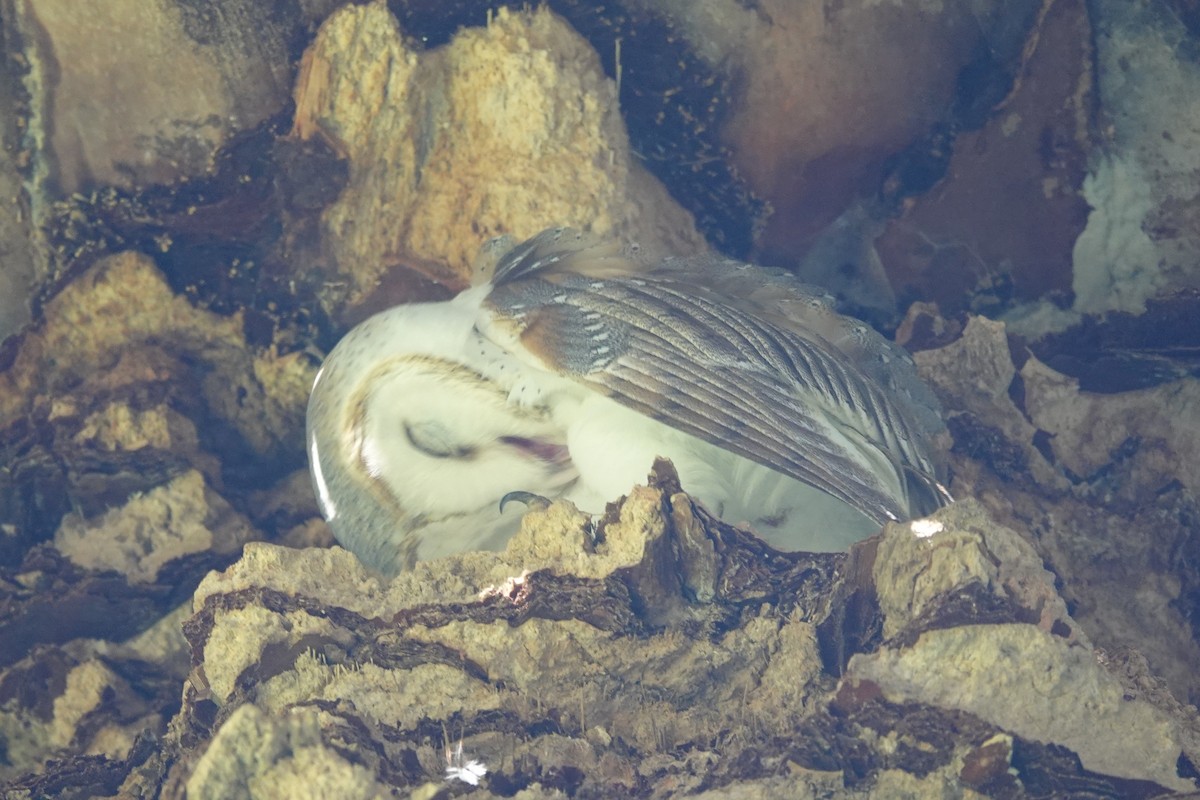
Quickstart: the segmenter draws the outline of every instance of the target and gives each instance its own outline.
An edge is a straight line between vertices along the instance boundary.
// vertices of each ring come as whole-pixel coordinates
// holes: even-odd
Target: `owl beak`
[[[498,440],[503,444],[517,451],[527,458],[541,463],[552,481],[555,493],[578,478],[578,474],[570,457],[569,449],[565,444],[536,438],[513,436],[503,436]],[[541,495],[523,490],[517,490],[506,494],[500,501],[499,506],[501,514],[509,502],[518,501],[529,507],[539,507],[544,508],[550,504],[550,500]]]
[[[528,508],[535,508],[544,510],[551,505],[551,500],[541,495],[526,491],[520,490],[506,493],[500,500],[499,505],[499,513],[503,514],[505,507],[511,502],[519,502],[524,504]]]

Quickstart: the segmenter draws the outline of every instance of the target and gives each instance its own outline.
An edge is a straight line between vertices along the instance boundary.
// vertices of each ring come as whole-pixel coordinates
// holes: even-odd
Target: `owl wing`
[[[603,271],[575,268],[588,257],[584,247],[558,248],[557,240],[520,246],[497,266],[497,282],[487,301],[489,335],[550,371],[569,376],[645,415],[825,491],[879,522],[923,514],[945,503],[929,441],[932,397],[909,372],[912,364],[872,331],[853,347],[831,341],[826,335],[847,320],[814,303],[815,324],[778,324],[776,312],[756,313],[753,306],[732,302],[675,263],[666,271],[615,270],[619,257],[606,250]]]

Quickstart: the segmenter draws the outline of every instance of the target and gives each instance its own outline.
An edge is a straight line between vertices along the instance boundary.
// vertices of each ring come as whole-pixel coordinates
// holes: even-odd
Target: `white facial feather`
[[[557,464],[526,455],[518,445],[506,444],[506,439],[542,442],[565,449],[565,440],[546,409],[528,409],[508,402],[508,394],[498,383],[481,380],[478,373],[443,360],[404,360],[373,382],[363,407],[361,460],[369,475],[384,484],[402,509],[418,509],[427,516],[442,517],[467,509],[492,508],[512,485],[534,487],[530,490],[554,494],[576,477],[568,464]]]
[[[391,575],[418,559],[469,549],[499,548],[515,530],[519,513],[498,511],[498,500],[512,490],[569,499],[593,514],[644,478],[656,455],[672,459],[685,489],[731,523],[748,523],[771,544],[784,549],[839,550],[877,530],[880,521],[923,513],[949,500],[938,482],[929,440],[942,426],[935,403],[904,354],[861,324],[833,313],[825,300],[773,274],[733,262],[670,260],[657,272],[569,232],[551,230],[513,249],[498,262],[492,282],[469,289],[448,302],[406,305],[379,314],[352,330],[330,354],[315,383],[308,410],[309,451],[316,493],[339,541],[365,562]]]

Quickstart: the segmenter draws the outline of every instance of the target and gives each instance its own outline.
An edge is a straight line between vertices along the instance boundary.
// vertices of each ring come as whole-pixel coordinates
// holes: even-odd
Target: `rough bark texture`
[[[251,1],[139,3],[128,49],[56,4],[0,0],[3,40],[0,253],[4,266],[0,364],[0,784],[6,797],[448,797],[556,797],[1152,796],[1198,790],[1200,603],[1198,309],[1186,261],[1197,219],[1185,180],[1188,105],[1114,90],[1115,68],[1186,97],[1191,62],[1171,62],[1173,16],[1097,3],[976,4],[976,24],[994,64],[952,39],[970,20],[936,2],[833,3],[819,25],[792,25],[778,3],[703,3],[685,24],[668,3],[550,4],[553,10],[489,12],[486,3],[278,3],[269,17]],[[828,197],[852,198],[867,174],[883,187],[866,217],[832,228],[827,273],[844,273],[839,242],[884,255],[872,275],[903,300],[929,289],[898,331],[944,404],[952,435],[953,505],[927,521],[891,526],[845,555],[781,554],[691,501],[667,462],[596,521],[561,503],[530,513],[506,552],[454,555],[385,583],[332,543],[310,493],[303,449],[303,407],[323,349],[372,308],[448,295],[469,280],[475,251],[490,236],[570,223],[669,253],[749,241],[763,218],[735,165],[800,204],[831,181]],[[1083,191],[1093,231],[1139,229],[1128,270],[1106,273],[1117,315],[1078,318],[1105,305],[1094,280],[1096,241],[1076,240]],[[834,31],[854,58],[809,64],[822,81],[780,87],[771,54]],[[842,113],[818,102],[821,86],[850,84],[865,98],[910,74],[917,105]],[[923,26],[930,51],[862,56],[879,31]],[[1114,116],[1106,166],[1082,177],[1094,140],[1093,102]],[[761,120],[801,108],[813,132],[765,131]],[[1033,295],[1048,302],[1009,325],[965,312],[1010,310]],[[1144,192],[1124,203],[1105,181],[1133,169]],[[1075,326],[1044,338],[1035,325],[1067,308]],[[1165,269],[1139,288],[1135,274],[1160,257]],[[983,257],[988,270],[963,269],[951,251]],[[912,249],[952,229],[964,242]]]

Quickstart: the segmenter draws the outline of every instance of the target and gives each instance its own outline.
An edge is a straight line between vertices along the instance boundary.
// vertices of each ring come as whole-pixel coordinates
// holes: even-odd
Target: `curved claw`
[[[551,501],[545,497],[531,492],[520,490],[509,492],[502,497],[499,502],[499,511],[502,513],[509,502],[515,501],[523,503],[530,509],[535,508],[539,510],[544,510],[550,506]]]

